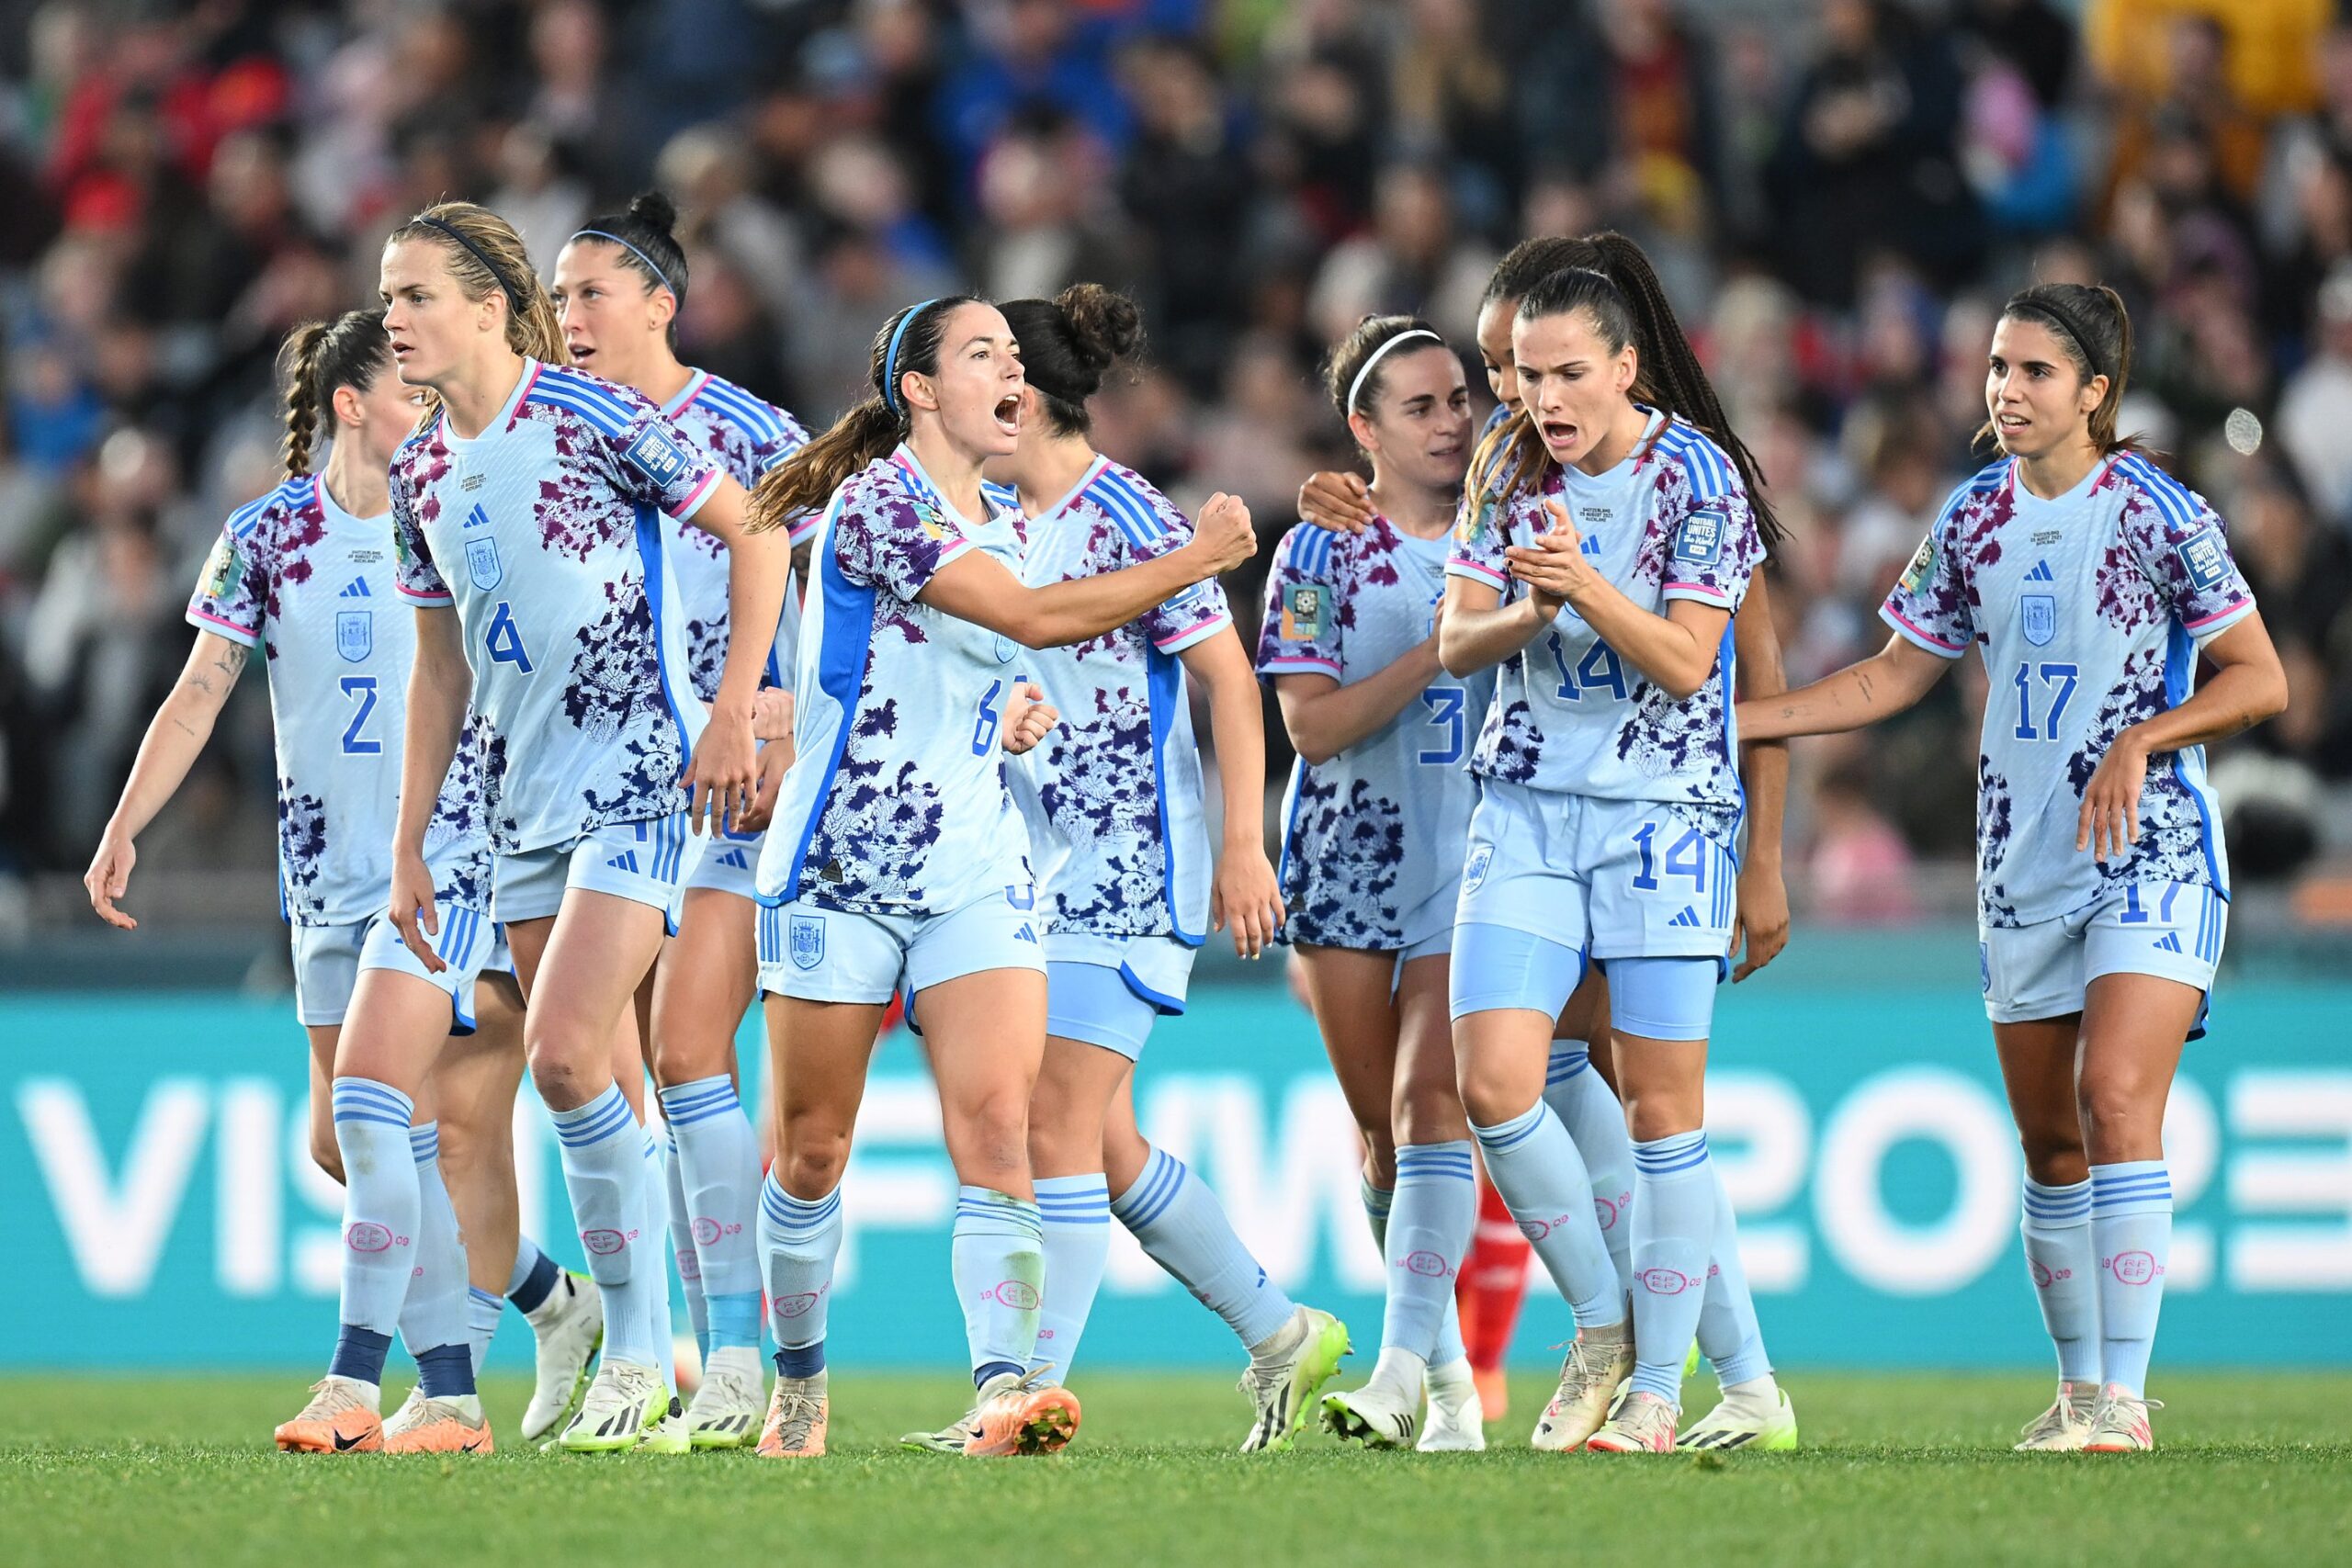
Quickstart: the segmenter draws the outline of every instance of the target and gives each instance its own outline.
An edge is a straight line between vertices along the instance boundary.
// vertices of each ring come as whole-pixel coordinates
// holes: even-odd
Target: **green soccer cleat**
[[[1679,1450],[1742,1450],[1774,1452],[1795,1451],[1800,1446],[1797,1421],[1786,1390],[1776,1390],[1775,1406],[1768,1413],[1755,1411],[1730,1398],[1724,1399],[1707,1416],[1679,1433],[1675,1445]]]
[[[1251,1400],[1256,1415],[1240,1452],[1286,1451],[1303,1428],[1320,1389],[1338,1374],[1340,1359],[1352,1348],[1346,1325],[1333,1315],[1311,1307],[1296,1306],[1288,1327],[1295,1330],[1294,1346],[1285,1353],[1252,1359],[1238,1386]]]
[[[571,1453],[605,1453],[633,1450],[664,1420],[672,1399],[657,1368],[604,1358],[578,1411],[555,1443],[560,1451]]]

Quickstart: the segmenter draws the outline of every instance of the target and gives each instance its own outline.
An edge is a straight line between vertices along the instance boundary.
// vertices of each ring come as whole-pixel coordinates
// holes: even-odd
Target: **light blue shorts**
[[[2168,882],[2119,886],[2099,900],[2072,914],[2018,928],[1980,928],[1980,969],[1988,1016],[1994,1022],[2018,1022],[2063,1017],[2084,1010],[2089,981],[2111,973],[2141,974],[2173,979],[2210,994],[2226,935],[2228,901],[2209,886]],[[2206,1031],[2202,1006],[2188,1037],[2197,1039]]]
[[[1584,976],[1583,955],[1547,939],[1498,925],[1474,923],[1459,928],[1451,972],[1450,1013],[1455,1019],[1489,1010],[1525,1010],[1555,1018]],[[1708,1039],[1720,966],[1709,958],[1617,958],[1603,965],[1609,976],[1612,1030],[1645,1039],[1685,1041]]]
[[[1458,880],[1439,889],[1406,915],[1402,926],[1405,945],[1398,952],[1399,974],[1403,964],[1411,960],[1451,953],[1453,947],[1459,891]]]
[[[901,988],[911,998],[933,986],[974,973],[1006,968],[1046,969],[1033,886],[1024,883],[998,890],[956,909],[939,915],[876,915],[827,908],[805,899],[759,910],[760,985],[763,990],[804,1000],[881,1004]]]
[[[475,990],[481,973],[512,973],[513,965],[501,928],[482,913],[444,902],[435,905],[438,929],[430,944],[447,967],[437,973],[430,973],[401,940],[398,930],[387,917],[369,923],[356,967],[360,970],[383,969],[414,976],[440,989],[450,998],[453,1023],[449,1033],[459,1036],[470,1035],[476,1029]]]
[[[306,1027],[339,1026],[345,1020],[356,982],[357,967],[370,925],[376,919],[335,925],[294,925],[289,929],[298,1019]]]
[[[705,846],[688,829],[685,811],[662,818],[596,828],[569,844],[495,858],[493,872],[493,912],[502,924],[555,916],[569,887],[609,894],[662,910],[667,932],[674,936],[687,876]]]
[[[1121,969],[1096,963],[1054,961],[1048,963],[1048,1035],[1097,1045],[1136,1062],[1161,1009],[1136,990]]]
[[[686,890],[711,889],[755,900],[757,868],[766,835],[764,830],[748,833],[727,832],[695,841],[699,852],[685,884]]]
[[[1728,851],[1661,804],[1578,796],[1487,778],[1473,817],[1455,924],[1501,926],[1536,936],[1599,961],[1632,957],[1707,957],[1724,967],[1736,908],[1736,862]]]

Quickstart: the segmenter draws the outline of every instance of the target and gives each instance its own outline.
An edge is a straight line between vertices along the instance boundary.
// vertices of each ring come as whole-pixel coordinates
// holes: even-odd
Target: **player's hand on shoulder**
[[[1351,472],[1318,470],[1303,482],[1297,496],[1299,516],[1313,525],[1331,532],[1360,533],[1369,525],[1374,513],[1369,499],[1368,484],[1359,476]]]
[[[135,847],[131,839],[109,827],[102,838],[84,881],[96,913],[109,924],[122,930],[137,930],[138,920],[118,908],[115,901],[125,895],[130,874],[135,863]]]

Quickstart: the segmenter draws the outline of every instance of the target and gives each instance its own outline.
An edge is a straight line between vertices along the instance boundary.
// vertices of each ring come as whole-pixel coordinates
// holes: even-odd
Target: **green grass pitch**
[[[1528,1377],[1484,1455],[1363,1454],[1311,1431],[1288,1456],[1236,1455],[1247,1406],[1227,1382],[1204,1376],[1102,1375],[1079,1384],[1087,1415],[1078,1444],[1055,1460],[979,1461],[898,1452],[891,1438],[956,1414],[954,1376],[839,1374],[828,1459],[786,1466],[740,1454],[562,1460],[511,1445],[486,1461],[278,1455],[268,1433],[304,1397],[301,1378],[0,1379],[0,1563],[444,1564],[848,1567],[906,1562],[1028,1568],[1034,1564],[1489,1564],[1500,1568],[1615,1560],[1708,1568],[1772,1564],[2195,1563],[2204,1568],[2340,1561],[2352,1526],[2352,1376],[2202,1375],[2163,1378],[2159,1453],[2137,1459],[2012,1455],[2006,1445],[2048,1389],[2039,1377],[1792,1376],[1808,1448],[1797,1455],[1618,1457],[1533,1454],[1524,1439],[1548,1385]],[[498,1436],[510,1436],[525,1389],[503,1380],[488,1389]]]

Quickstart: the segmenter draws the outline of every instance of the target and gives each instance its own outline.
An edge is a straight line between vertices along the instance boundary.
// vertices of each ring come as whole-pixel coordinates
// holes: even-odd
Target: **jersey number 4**
[[[485,648],[492,661],[514,664],[522,674],[532,674],[534,667],[526,649],[512,614],[510,602],[501,601],[496,605],[485,636]]]
[[[2018,694],[2018,715],[2014,735],[2018,740],[2055,740],[2059,739],[2061,719],[2078,684],[2079,673],[2076,664],[2043,662],[2036,669],[2028,661],[2020,661],[2012,682]],[[2037,730],[2033,712],[2034,688],[2032,678],[2037,672],[2041,684],[2050,691],[2041,728]]]
[[[345,676],[340,679],[340,689],[344,695],[356,701],[357,707],[342,737],[342,752],[352,755],[380,755],[383,750],[381,739],[365,736],[363,732],[378,703],[378,682],[375,676]]]

